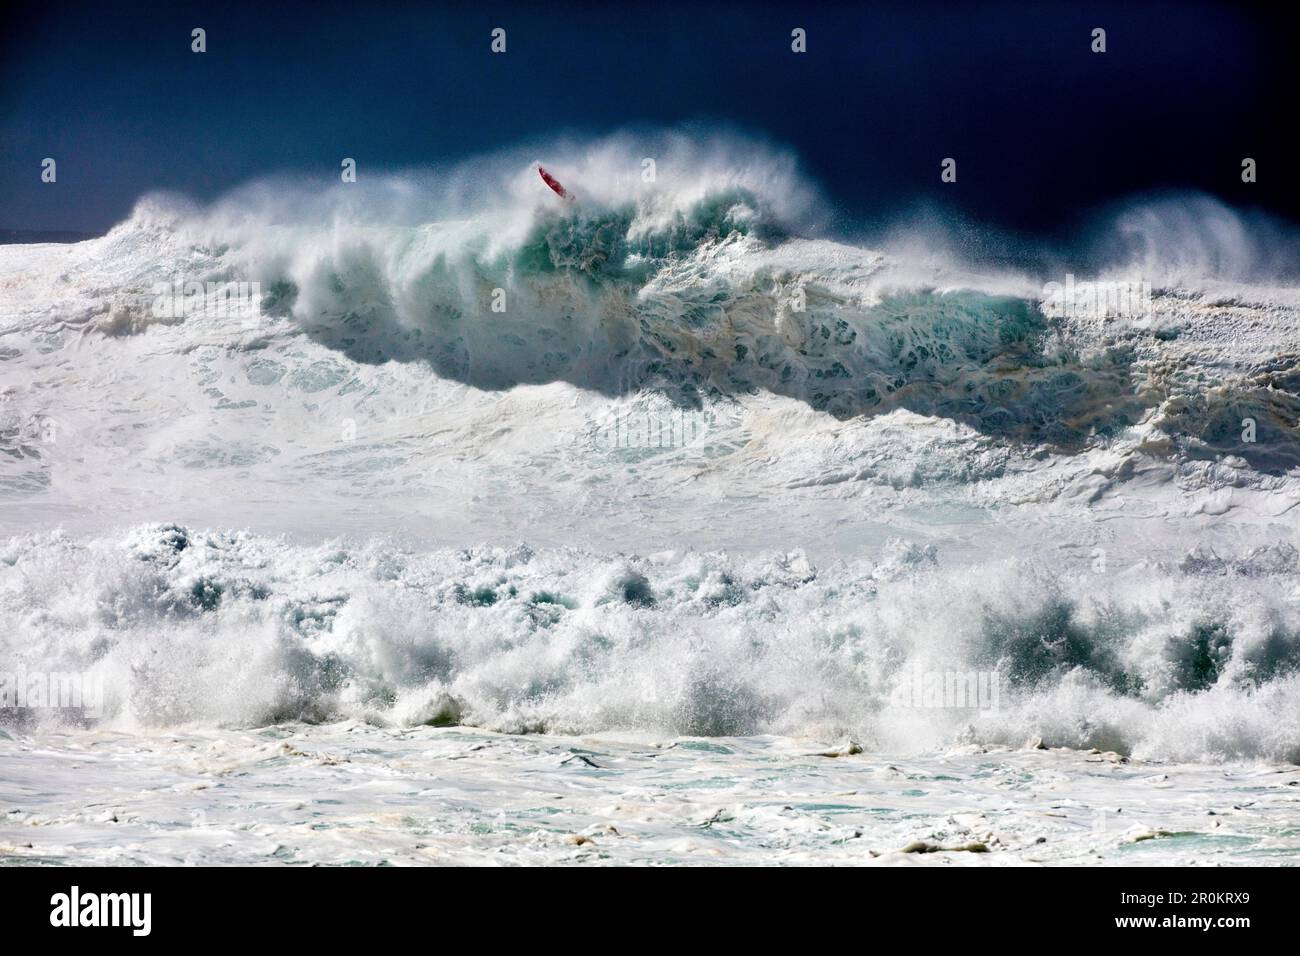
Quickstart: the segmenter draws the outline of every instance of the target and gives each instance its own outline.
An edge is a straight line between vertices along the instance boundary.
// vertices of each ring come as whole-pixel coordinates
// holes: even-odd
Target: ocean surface
[[[0,691],[0,861],[284,863],[1294,863],[1300,856],[1300,262],[1287,231],[1198,195],[1127,202],[1079,244],[991,259],[933,218],[866,236],[839,228],[791,155],[756,143],[665,136],[648,177],[643,144],[621,137],[508,151],[459,168],[325,186],[290,178],[253,184],[209,206],[155,194],[106,236],[77,243],[0,245]],[[537,158],[578,198],[560,201],[536,175]]]

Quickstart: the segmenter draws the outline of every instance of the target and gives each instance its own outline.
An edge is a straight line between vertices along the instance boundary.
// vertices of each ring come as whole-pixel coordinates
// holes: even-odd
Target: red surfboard
[[[562,198],[572,200],[573,196],[543,167],[539,165],[538,170],[542,179],[556,194]]]

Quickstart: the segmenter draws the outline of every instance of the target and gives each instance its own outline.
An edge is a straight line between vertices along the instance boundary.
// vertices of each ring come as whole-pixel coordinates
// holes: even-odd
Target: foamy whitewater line
[[[418,553],[393,550],[380,543],[305,547],[247,534],[196,533],[173,526],[141,526],[122,536],[75,539],[58,533],[14,538],[0,556],[0,674],[75,673],[103,697],[101,713],[32,706],[8,712],[12,722],[79,720],[119,727],[258,726],[278,721],[354,718],[394,725],[462,724],[510,732],[586,733],[619,729],[695,735],[852,736],[868,748],[912,752],[961,743],[1066,746],[1172,760],[1300,760],[1300,693],[1296,551],[1283,545],[1234,562],[1195,556],[1178,567],[1146,566],[1121,575],[1063,578],[1028,559],[945,571],[932,550],[896,542],[875,560],[815,567],[799,552],[735,561],[709,552],[605,557],[577,550],[483,549]]]
[[[663,864],[1016,865],[1274,865],[1294,862],[1300,849],[1294,810],[1300,767],[1147,764],[1111,753],[968,747],[932,755],[877,755],[837,743],[782,738],[510,737],[463,728],[384,728],[347,722],[324,726],[286,726],[255,731],[195,730],[143,735],[102,731],[0,735],[5,771],[0,783],[0,864],[180,865]]]

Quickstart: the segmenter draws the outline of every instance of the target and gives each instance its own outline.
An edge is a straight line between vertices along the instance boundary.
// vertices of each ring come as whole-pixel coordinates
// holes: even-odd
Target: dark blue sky
[[[1100,204],[1136,193],[1169,188],[1205,190],[1230,202],[1300,219],[1300,193],[1283,147],[1283,126],[1295,123],[1294,29],[1264,7],[1191,3],[929,3],[817,4],[799,3],[473,4],[318,3],[21,4],[0,33],[0,228],[103,230],[125,216],[139,194],[163,187],[206,198],[262,174],[285,169],[335,175],[341,156],[354,156],[369,171],[456,159],[555,132],[606,133],[628,124],[726,123],[793,147],[847,225],[889,217],[927,200],[981,222],[1022,231],[1065,231]],[[939,183],[939,161],[949,155],[960,162],[956,186]],[[498,25],[509,31],[506,55],[489,53],[489,32]],[[40,183],[40,160],[49,155],[59,162],[56,186]],[[1090,53],[1090,30],[1099,25],[1108,32],[1108,53]],[[790,53],[790,29],[807,28],[809,53]],[[1257,158],[1260,182],[1241,184],[1240,160]],[[190,53],[190,29],[207,29],[208,53]]]

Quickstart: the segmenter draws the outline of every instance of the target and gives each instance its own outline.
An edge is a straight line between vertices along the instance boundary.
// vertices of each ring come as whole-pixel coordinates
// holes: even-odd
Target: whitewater
[[[413,863],[1285,863],[1300,850],[1300,252],[1287,229],[1197,195],[1126,202],[1076,244],[995,261],[964,246],[960,231],[924,215],[869,237],[831,229],[830,205],[784,150],[742,139],[667,134],[532,144],[443,170],[363,176],[353,184],[267,179],[208,204],[153,194],[105,236],[80,243],[0,246],[0,676],[75,674],[88,691],[80,706],[0,708],[0,862]],[[1150,309],[1139,316],[1061,313],[1044,289],[1067,278],[1150,286]],[[160,309],[160,294],[189,287],[257,289],[235,304],[201,293]],[[563,203],[537,177],[538,160],[579,197]],[[993,691],[953,703],[953,685]]]

